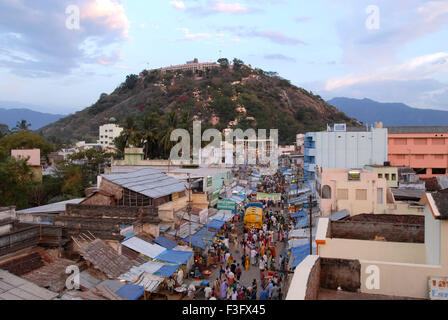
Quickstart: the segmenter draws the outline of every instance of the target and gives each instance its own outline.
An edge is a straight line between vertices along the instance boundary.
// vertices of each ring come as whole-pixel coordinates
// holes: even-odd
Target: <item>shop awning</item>
[[[291,268],[295,268],[308,256],[310,252],[310,248],[309,245],[304,245],[302,246],[296,247],[291,249],[291,259],[293,259],[292,263],[291,264]]]
[[[165,277],[169,277],[171,276],[178,270],[180,266],[178,265],[164,265],[164,266],[160,268],[157,272],[154,273],[154,275]]]
[[[166,251],[157,256],[155,259],[158,260],[170,263],[177,264],[186,264],[191,257],[193,256],[193,252],[180,251],[170,250],[166,250]]]
[[[214,219],[208,224],[208,228],[219,230],[220,229],[224,226],[226,222],[220,220],[216,220]]]
[[[154,240],[155,243],[167,249],[172,249],[179,245],[178,243],[172,240],[162,236],[159,236],[158,238]]]
[[[118,295],[129,300],[137,300],[144,295],[144,287],[139,285],[129,284],[125,284],[115,293],[118,294]]]

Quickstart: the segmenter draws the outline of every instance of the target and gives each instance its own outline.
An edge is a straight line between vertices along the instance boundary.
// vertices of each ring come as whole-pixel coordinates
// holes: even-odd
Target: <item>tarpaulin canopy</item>
[[[116,293],[116,294],[129,300],[138,300],[144,293],[144,287],[139,285],[129,284],[124,284]]]
[[[154,259],[170,263],[179,264],[186,264],[191,257],[193,256],[193,252],[179,251],[171,250],[167,250],[161,254]]]
[[[154,275],[156,275],[164,277],[169,277],[173,275],[179,268],[179,265],[164,265],[164,266],[154,273]]]
[[[281,193],[270,194],[264,193],[257,193],[257,200],[260,201],[262,200],[265,201],[269,200],[274,201],[281,201]]]
[[[121,244],[129,248],[150,258],[154,258],[166,250],[164,247],[158,246],[160,245],[150,243],[141,239],[137,237],[133,237],[125,241]]]
[[[302,245],[304,246],[294,247],[296,248],[291,248],[291,259],[293,259],[291,266],[293,269],[297,267],[309,254],[310,253],[310,249],[309,245]]]
[[[245,201],[245,198],[241,196],[236,195],[232,195],[231,200],[235,201],[238,205],[239,204]]]
[[[295,227],[298,228],[303,228],[309,226],[309,218],[305,216],[306,217],[299,217],[299,218],[297,222]]]
[[[299,211],[292,213],[291,214],[291,218],[296,218],[305,217],[306,215],[305,211],[303,210],[299,210]]]
[[[172,240],[162,236],[159,236],[158,238],[153,241],[157,244],[158,244],[163,247],[167,249],[174,249],[177,245],[178,247],[178,243]]]
[[[191,236],[192,245],[198,248],[203,249],[208,245],[210,245],[213,240],[213,238],[217,232],[216,231],[214,232],[204,227],[196,233]],[[189,236],[186,237],[182,239],[182,240],[188,243],[190,240],[189,241]],[[208,243],[206,242],[211,241]]]
[[[208,224],[208,228],[219,230],[220,229],[224,226],[226,222],[218,220],[213,220]]]

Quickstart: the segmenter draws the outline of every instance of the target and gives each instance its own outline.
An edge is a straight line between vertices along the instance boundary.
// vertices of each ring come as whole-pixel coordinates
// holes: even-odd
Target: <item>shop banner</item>
[[[267,200],[276,201],[281,201],[281,195],[280,193],[272,194],[261,193],[257,193],[257,200],[260,201],[269,201]]]
[[[218,210],[235,210],[236,206],[236,202],[230,199],[224,199],[219,201],[217,206]]]

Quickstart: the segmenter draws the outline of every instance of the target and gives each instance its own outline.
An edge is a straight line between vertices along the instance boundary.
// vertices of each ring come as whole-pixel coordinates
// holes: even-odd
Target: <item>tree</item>
[[[40,136],[28,130],[21,130],[16,133],[9,135],[5,137],[0,140],[0,147],[3,147],[9,154],[12,149],[40,149],[42,157],[47,155],[55,150],[55,146],[47,142]]]
[[[177,114],[173,111],[169,113],[168,113],[165,118],[165,125],[164,129],[161,134],[161,137],[160,142],[163,152],[165,156],[168,156],[172,147],[174,146],[174,142],[171,141],[171,136],[172,132],[178,128],[178,123]]]
[[[137,84],[139,79],[138,75],[132,74],[130,76],[129,74],[126,78],[125,84],[124,84],[127,89],[131,90],[135,88]]]
[[[221,58],[216,61],[220,64],[221,68],[226,69],[228,69],[230,64],[228,59],[226,58]]]
[[[17,131],[27,130],[31,127],[31,123],[27,123],[27,120],[20,120],[22,121],[17,121],[16,126],[16,127],[11,130],[14,132],[19,132]]]
[[[235,71],[239,71],[244,64],[245,63],[241,60],[236,58],[234,58],[233,63],[233,67]]]
[[[15,158],[9,157],[6,161],[0,162],[0,206],[8,206],[15,205],[18,210],[23,209],[28,207],[30,189],[33,183],[32,180],[33,174],[31,169],[27,164],[27,160],[16,160]]]
[[[145,152],[145,159],[149,159],[149,150],[152,149],[157,149],[157,140],[159,129],[156,123],[158,117],[157,114],[153,113],[152,115],[144,118],[143,123],[143,132],[142,134],[145,141],[144,140]]]

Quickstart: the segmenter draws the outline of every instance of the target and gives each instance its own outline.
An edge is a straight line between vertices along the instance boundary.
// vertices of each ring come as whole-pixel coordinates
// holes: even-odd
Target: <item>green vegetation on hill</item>
[[[279,129],[279,144],[294,143],[296,134],[325,129],[328,122],[346,122],[350,125],[357,126],[358,122],[350,118],[325,102],[322,98],[294,85],[278,76],[275,72],[267,72],[247,66],[240,60],[234,58],[233,63],[226,59],[220,59],[218,68],[196,73],[188,72],[169,72],[163,75],[157,71],[143,71],[142,76],[132,75],[127,76],[126,80],[110,94],[103,93],[95,104],[75,114],[62,119],[39,130],[42,136],[65,143],[71,143],[81,140],[95,142],[98,138],[98,126],[109,123],[111,118],[117,119],[119,124],[126,128],[128,135],[117,142],[122,145],[132,138],[135,145],[143,143],[135,132],[146,132],[145,136],[153,142],[147,144],[152,153],[148,157],[166,157],[166,147],[170,144],[166,137],[170,130],[181,122],[187,126],[195,118],[203,121],[203,127],[214,127],[221,130],[228,127],[230,122],[237,120],[238,124],[232,128]],[[162,147],[160,151],[153,150]]]

